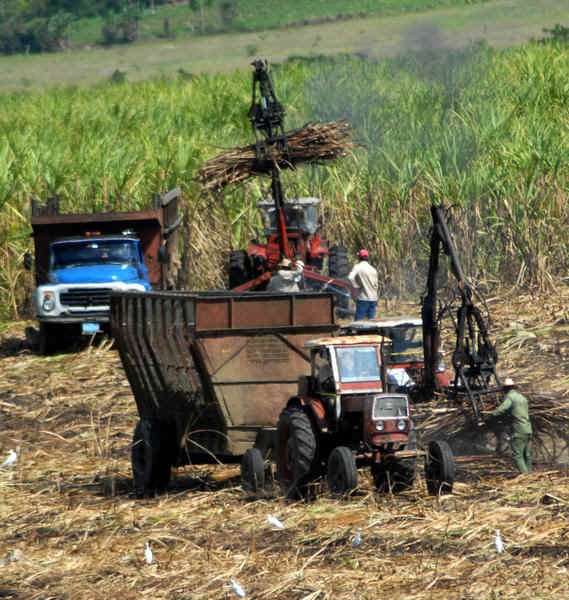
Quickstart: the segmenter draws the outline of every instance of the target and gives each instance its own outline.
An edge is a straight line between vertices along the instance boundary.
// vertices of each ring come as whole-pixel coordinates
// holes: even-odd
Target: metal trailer
[[[278,417],[289,398],[296,394],[299,376],[310,374],[310,357],[303,348],[306,340],[336,331],[333,295],[326,293],[273,294],[269,293],[199,292],[172,291],[168,292],[114,292],[111,296],[111,327],[127,377],[133,390],[140,418],[134,433],[132,452],[132,466],[137,496],[144,496],[164,489],[169,482],[171,466],[218,461],[235,462],[254,444],[265,453],[271,447]]]

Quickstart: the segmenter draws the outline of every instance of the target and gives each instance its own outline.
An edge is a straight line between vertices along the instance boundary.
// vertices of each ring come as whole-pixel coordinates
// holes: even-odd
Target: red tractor
[[[290,399],[280,415],[273,442],[276,457],[278,478],[283,492],[290,498],[303,497],[310,489],[311,482],[326,474],[329,490],[335,494],[345,494],[356,488],[358,483],[358,467],[370,466],[375,486],[381,491],[400,491],[413,487],[415,476],[415,460],[419,453],[410,442],[411,420],[408,394],[387,391],[386,367],[382,359],[385,338],[374,335],[358,335],[317,339],[304,345],[310,351],[311,375],[300,377],[298,394]],[[453,453],[445,441],[432,441],[424,454],[427,489],[432,494],[451,492],[453,486],[455,469]],[[247,449],[242,461],[242,477],[245,487],[256,490],[264,485],[264,447]]]
[[[282,211],[285,223],[285,233],[289,255],[295,259],[304,262],[308,287],[321,287],[332,280],[346,278],[351,270],[346,247],[337,244],[328,249],[328,242],[319,236],[319,208],[322,200],[310,197],[283,200]],[[266,244],[253,239],[246,250],[238,250],[230,252],[229,287],[238,291],[260,287],[278,267],[282,254],[281,234],[279,230],[279,216],[273,199],[264,199],[256,205],[263,211],[264,231],[267,239]],[[329,277],[322,276],[326,260]],[[339,282],[345,293],[349,292],[344,282]],[[268,277],[262,277],[266,272]]]
[[[295,263],[298,259],[304,263],[303,277],[305,286],[315,290],[326,289],[336,294],[341,300],[337,304],[347,310],[350,297],[356,293],[350,284],[342,279],[348,276],[350,269],[346,247],[338,245],[328,249],[328,243],[319,234],[319,210],[320,200],[316,198],[286,199],[283,192],[279,168],[273,159],[275,154],[288,156],[288,139],[284,129],[284,108],[277,98],[269,75],[267,61],[257,60],[252,63],[255,69],[253,73],[252,102],[249,111],[249,117],[255,136],[255,160],[257,165],[270,165],[267,169],[271,178],[271,198],[261,201],[258,205],[264,213],[266,244],[253,239],[246,250],[232,251],[230,255],[229,272],[229,287],[236,291],[263,290],[284,257]],[[326,257],[328,268],[327,277],[322,273]]]

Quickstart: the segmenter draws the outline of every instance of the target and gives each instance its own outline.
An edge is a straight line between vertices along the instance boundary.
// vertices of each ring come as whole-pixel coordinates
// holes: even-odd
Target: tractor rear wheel
[[[312,478],[317,449],[316,435],[309,417],[299,406],[289,406],[282,411],[279,417],[277,428],[277,471],[281,488],[288,498],[295,499],[303,497],[307,491],[306,487]]]
[[[261,452],[258,448],[253,447],[246,450],[242,458],[241,465],[241,476],[243,488],[247,491],[255,493],[264,489],[265,479],[264,461]]]
[[[328,254],[328,273],[331,278],[340,279],[345,279],[349,274],[350,270],[350,262],[349,262],[347,249],[342,245],[335,245],[330,248]]]
[[[447,442],[443,441],[430,441],[427,454],[425,461],[425,473],[428,492],[432,495],[451,493],[453,486],[455,475],[455,465],[453,452]]]
[[[230,251],[229,264],[229,288],[232,289],[245,283],[251,279],[251,262],[246,250]]]
[[[330,454],[328,460],[328,466],[327,477],[329,490],[334,494],[343,495],[349,492],[357,487],[358,477],[355,460],[352,452],[348,447],[342,446],[334,448]]]
[[[399,493],[413,488],[415,477],[415,466],[411,463],[398,460],[390,460],[392,461],[375,463],[372,466],[372,474],[376,488],[381,492],[386,492]]]
[[[171,474],[171,466],[173,462],[173,451],[171,453],[172,439],[165,424],[158,421],[143,418],[137,424],[134,431],[131,453],[131,460],[136,498],[142,498],[154,495],[155,492],[162,492],[167,488]]]

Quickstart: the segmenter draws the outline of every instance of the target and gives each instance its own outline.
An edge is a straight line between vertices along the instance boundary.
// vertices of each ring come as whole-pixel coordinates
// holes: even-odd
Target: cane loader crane
[[[327,289],[333,292],[339,300],[338,305],[346,304],[356,292],[345,279],[350,271],[346,248],[338,245],[328,248],[328,242],[320,237],[318,211],[320,200],[316,198],[285,198],[280,173],[283,164],[294,168],[294,162],[289,153],[288,136],[284,129],[285,109],[277,98],[269,73],[267,60],[256,59],[251,64],[254,68],[252,80],[252,99],[248,114],[255,137],[255,171],[260,174],[268,174],[271,179],[271,198],[258,203],[259,208],[265,211],[267,241],[263,244],[254,239],[246,249],[233,251],[230,256],[230,287],[235,291],[262,290],[284,257],[294,262],[301,260],[304,264],[303,277],[308,287],[315,289]],[[328,256],[328,277],[322,273],[324,260]]]
[[[430,243],[430,256],[426,292],[422,299],[423,340],[425,371],[425,387],[435,391],[435,375],[439,362],[440,324],[445,308],[439,310],[437,296],[437,279],[441,249],[448,258],[450,270],[457,282],[457,288],[460,301],[456,316],[452,315],[456,334],[456,343],[452,358],[455,378],[448,390],[448,394],[455,397],[457,401],[467,401],[471,403],[474,420],[478,421],[486,404],[495,400],[502,387],[501,382],[496,370],[498,355],[488,333],[487,319],[480,309],[473,303],[476,293],[466,278],[459,260],[455,244],[447,223],[443,206],[433,204],[431,211],[433,225]]]

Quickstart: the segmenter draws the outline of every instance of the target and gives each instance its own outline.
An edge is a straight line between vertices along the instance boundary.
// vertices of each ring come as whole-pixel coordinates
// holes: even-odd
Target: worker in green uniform
[[[503,388],[506,393],[504,400],[490,415],[491,419],[497,417],[510,413],[512,420],[512,435],[511,439],[512,457],[522,474],[529,474],[531,471],[531,458],[529,448],[529,444],[532,433],[532,428],[529,416],[529,406],[528,399],[516,389],[516,386],[511,378],[506,378],[503,384]]]

